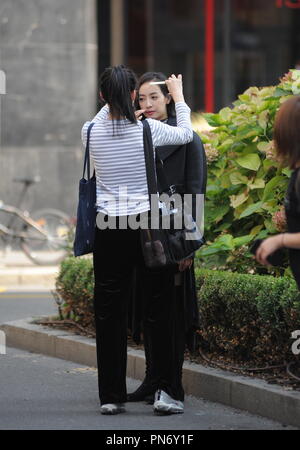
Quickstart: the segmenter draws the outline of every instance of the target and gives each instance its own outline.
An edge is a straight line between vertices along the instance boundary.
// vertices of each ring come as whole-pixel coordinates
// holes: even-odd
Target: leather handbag
[[[174,189],[169,189],[164,193],[171,200],[157,206],[158,214],[157,226],[152,227],[150,222],[152,217],[148,218],[148,227],[141,227],[141,242],[143,254],[146,266],[150,268],[158,268],[177,264],[182,260],[192,256],[205,242],[192,215],[185,211],[185,205],[181,203],[181,207],[177,207],[172,206],[172,197],[174,193]],[[151,199],[155,199],[159,202],[156,170],[153,145],[152,141],[151,130],[147,120],[143,120],[143,129],[144,151],[150,205],[153,204]],[[181,224],[180,228],[175,227],[177,223]],[[150,217],[154,212],[150,209]]]
[[[95,235],[96,217],[97,213],[96,208],[96,183],[95,170],[92,177],[90,177],[90,159],[89,150],[90,134],[94,123],[92,122],[89,126],[87,132],[87,138],[84,161],[83,174],[79,182],[79,197],[77,211],[77,218],[75,236],[73,247],[74,254],[76,257],[90,253],[93,251]],[[87,170],[87,176],[85,179],[85,173]]]

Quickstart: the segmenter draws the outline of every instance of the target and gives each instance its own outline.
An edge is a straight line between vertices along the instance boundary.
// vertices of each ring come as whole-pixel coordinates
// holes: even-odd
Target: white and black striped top
[[[95,166],[97,185],[97,210],[112,216],[121,216],[141,213],[150,209],[147,184],[143,144],[143,126],[141,122],[133,123],[126,119],[119,121],[113,121],[109,119],[109,109],[106,104],[92,120],[95,124],[91,130],[90,141],[90,154]],[[153,119],[147,119],[150,126],[154,146],[179,145],[192,141],[193,135],[190,117],[190,108],[183,102],[176,102],[177,128]],[[82,142],[86,145],[87,131],[90,122],[86,122],[82,129]],[[113,125],[118,132],[113,134]]]

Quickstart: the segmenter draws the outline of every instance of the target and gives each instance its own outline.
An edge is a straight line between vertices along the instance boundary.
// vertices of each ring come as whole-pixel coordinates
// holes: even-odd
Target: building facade
[[[82,172],[82,147],[80,137],[80,132],[83,122],[94,115],[96,106],[97,62],[97,20],[95,12],[97,8],[96,0],[0,0],[0,69],[6,74],[6,95],[1,95],[0,200],[15,205],[22,186],[12,180],[17,177],[29,177],[40,176],[41,182],[29,189],[26,205],[30,211],[46,207],[59,208],[74,216],[77,200],[78,182]],[[7,221],[2,212],[0,223]]]
[[[130,66],[140,74],[147,70],[157,70],[167,73],[183,73],[186,97],[193,110],[215,111],[229,104],[250,85],[264,86],[277,83],[279,77],[290,69],[300,65],[300,0],[186,0],[99,0],[102,5],[106,2],[106,14],[110,14],[110,34],[105,45],[105,50],[110,45],[111,60],[115,63],[121,61]],[[109,61],[104,57],[100,66],[101,70]],[[101,60],[101,42],[99,46]]]
[[[183,74],[186,99],[194,111],[216,111],[229,104],[250,85],[264,86],[277,83],[279,78],[291,68],[300,66],[300,0],[50,0],[1,0],[0,13],[0,69],[6,74],[6,94],[1,96],[0,199],[14,204],[20,187],[12,181],[14,177],[40,175],[41,183],[33,188],[28,199],[28,208],[57,207],[75,216],[78,182],[81,175],[82,153],[80,130],[84,121],[92,117],[98,107],[97,78],[106,66],[123,63],[134,69],[138,75],[150,70]]]

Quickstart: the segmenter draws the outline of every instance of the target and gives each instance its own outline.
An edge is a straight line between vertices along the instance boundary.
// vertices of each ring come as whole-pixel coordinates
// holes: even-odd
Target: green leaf
[[[299,95],[300,93],[300,84],[298,80],[297,82],[293,83],[292,86],[292,91],[294,95]]]
[[[256,178],[253,183],[249,183],[248,185],[251,190],[257,189],[261,189],[265,187],[265,182],[264,180],[260,178]]]
[[[234,248],[234,241],[233,236],[229,234],[225,234],[218,238],[214,243],[214,247],[220,250],[233,250]]]
[[[245,236],[234,238],[233,240],[235,247],[240,247],[244,245],[248,244],[253,240],[254,236],[249,235],[245,235]]]
[[[256,153],[250,153],[252,154],[245,155],[239,158],[237,158],[236,162],[242,167],[250,170],[257,171],[259,168],[261,164],[261,161],[259,157]]]
[[[210,126],[215,127],[219,127],[217,126],[221,125],[221,122],[218,114],[207,113],[202,115],[204,116],[204,117],[207,121]]]
[[[288,168],[284,168],[282,171],[282,173],[288,177],[289,179],[291,176],[293,171],[292,170]]]
[[[272,199],[267,202],[263,203],[262,209],[272,214],[276,211],[277,201],[276,199]]]
[[[227,214],[230,209],[230,205],[223,205],[217,206],[213,205],[209,202],[205,207],[205,220],[211,222],[217,223]]]
[[[269,199],[273,197],[274,193],[274,189],[278,186],[279,186],[283,185],[286,181],[286,177],[280,176],[276,176],[270,180],[266,185],[263,196],[262,201],[265,202]]]
[[[291,93],[287,91],[282,89],[282,88],[277,87],[273,95],[273,97],[281,97],[287,95],[288,95]]]
[[[242,184],[248,185],[249,181],[249,179],[245,176],[238,172],[233,172],[235,173],[230,174],[230,180],[233,185],[237,185]]]
[[[206,189],[207,194],[211,195],[215,195],[221,192],[222,190],[219,185],[210,184],[210,182],[207,187],[207,191]]]
[[[200,257],[205,257],[218,254],[224,252],[224,250],[219,248],[220,247],[214,247],[214,246],[212,243],[211,245],[207,245],[201,248],[197,252]]]
[[[241,219],[242,218],[247,217],[259,211],[261,208],[263,204],[263,202],[261,201],[256,203],[255,203],[248,206],[241,214],[239,218]]]
[[[234,143],[233,139],[226,139],[218,148],[218,150],[223,152],[229,150],[232,146],[233,142]]]
[[[262,128],[255,127],[247,122],[247,125],[245,126],[239,127],[238,131],[238,135],[239,139],[247,139],[254,136],[260,135],[262,132],[263,131]]]
[[[268,149],[270,145],[269,141],[263,141],[259,142],[257,146],[258,150],[263,151],[261,152],[266,152]]]
[[[221,232],[225,230],[230,228],[232,224],[230,223],[232,222],[223,222],[220,226],[214,229],[215,232]]]
[[[269,113],[269,111],[267,110],[265,110],[261,112],[258,119],[258,122],[262,129],[265,131],[268,123]]]
[[[269,233],[273,234],[277,232],[276,228],[272,221],[270,220],[266,220],[264,221],[265,227]]]
[[[229,189],[231,186],[230,176],[228,174],[225,174],[220,178],[221,186],[224,190],[225,189]]]
[[[268,231],[265,229],[261,231],[256,237],[258,239],[263,239],[267,237],[268,235]]]
[[[251,236],[255,236],[262,230],[263,226],[262,224],[260,225],[258,225],[253,228],[252,229],[250,232],[250,234]]]
[[[243,193],[236,195],[234,195],[230,196],[230,203],[233,208],[236,208],[242,204],[246,201],[247,201],[249,196],[248,195],[247,193],[243,192]]]
[[[250,95],[244,93],[244,94],[239,95],[238,97],[241,102],[246,103],[250,103],[251,98]]]
[[[230,119],[232,114],[232,110],[228,107],[225,107],[219,111],[219,116],[221,120],[222,123],[227,123]]]
[[[267,171],[272,167],[277,167],[277,163],[274,161],[269,159],[265,159],[263,162],[263,170],[264,168],[265,172],[269,172]]]

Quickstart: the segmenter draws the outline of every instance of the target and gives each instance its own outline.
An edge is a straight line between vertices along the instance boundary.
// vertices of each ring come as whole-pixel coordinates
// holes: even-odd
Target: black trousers
[[[99,230],[97,227],[96,232],[93,258],[95,279],[94,298],[99,395],[100,404],[126,402],[127,397],[126,382],[127,350],[127,309],[134,268],[137,264],[143,275],[143,301],[145,318],[144,323],[148,343],[151,349],[151,367],[152,377],[158,389],[162,389],[174,398],[179,400],[183,399],[183,391],[178,386],[178,380],[183,360],[183,351],[176,338],[175,314],[176,308],[174,278],[175,268],[171,267],[157,270],[147,269],[144,264],[139,235],[139,230],[125,229],[113,229]],[[178,351],[182,352],[182,356],[178,357]]]
[[[169,312],[170,316],[170,334],[172,337],[169,350],[170,353],[171,381],[167,386],[161,387],[164,390],[173,398],[177,400],[184,401],[184,390],[182,384],[182,369],[184,360],[185,342],[184,319],[184,312],[182,286],[177,286],[173,295],[174,295],[170,302],[170,308]],[[156,388],[160,385],[158,381],[160,376],[159,369],[155,363],[156,356],[153,353],[153,343],[156,339],[156,334],[152,335],[153,324],[151,316],[148,312],[151,307],[151,300],[146,298],[145,300],[145,308],[143,316],[143,337],[146,362],[146,376],[143,382],[150,386]],[[157,320],[157,328],[160,329],[159,314]],[[165,326],[162,322],[160,326]]]

